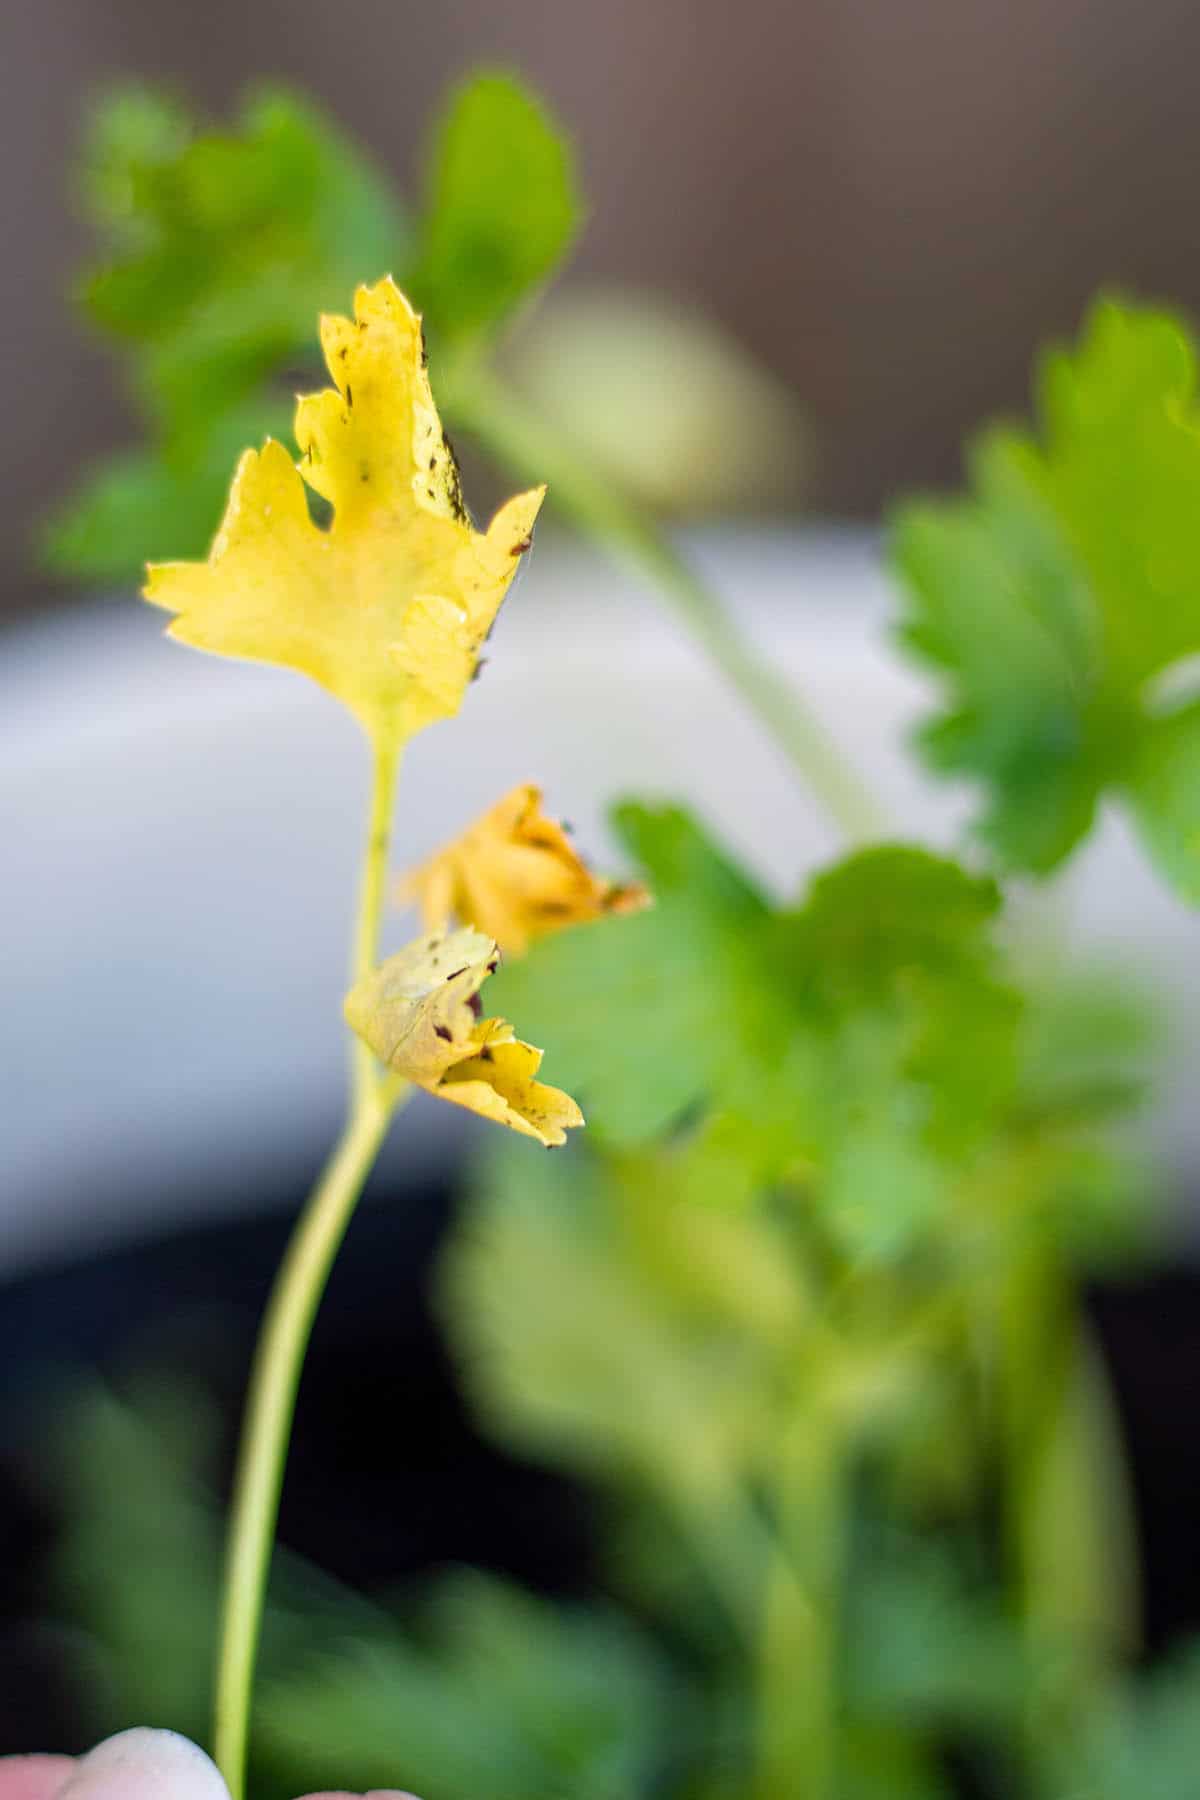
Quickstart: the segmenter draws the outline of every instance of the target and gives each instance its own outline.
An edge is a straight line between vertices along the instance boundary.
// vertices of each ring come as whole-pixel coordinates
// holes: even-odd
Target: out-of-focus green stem
[[[666,538],[608,479],[602,477],[495,375],[475,361],[455,365],[445,373],[440,387],[446,414],[523,479],[548,482],[556,506],[611,557],[668,599],[691,635],[710,656],[789,759],[843,835],[853,843],[884,835],[885,824],[870,794],[795,689],[746,643],[717,597]]]
[[[778,1545],[768,1570],[763,1602],[760,1649],[754,1800],[831,1800],[837,1780],[836,1662],[842,1569],[842,1477],[835,1435],[817,1409],[805,1410],[785,1446],[778,1483],[777,1516]]]
[[[1007,1534],[1018,1612],[1034,1666],[1057,1672],[1053,1681],[1040,1681],[1026,1724],[1027,1752],[1037,1786],[1051,1792],[1063,1778],[1085,1715],[1108,1696],[1113,1670],[1137,1643],[1139,1607],[1137,1557],[1127,1471],[1107,1378],[1098,1354],[1079,1319],[1061,1271],[1043,1253],[1027,1254],[1012,1267],[1000,1298],[998,1369],[1005,1464]]]

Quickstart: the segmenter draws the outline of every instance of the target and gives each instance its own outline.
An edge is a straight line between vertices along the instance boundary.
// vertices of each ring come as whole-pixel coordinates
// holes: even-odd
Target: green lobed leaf
[[[1200,906],[1200,702],[1194,702],[1175,711],[1150,719],[1144,728],[1125,782],[1125,795],[1149,855],[1183,899]]]
[[[524,960],[507,963],[489,983],[489,1006],[516,1021],[529,1041],[553,1046],[557,1079],[578,1099],[596,1136],[615,1146],[649,1142],[706,1102],[745,1054],[745,1040],[756,1036],[764,999],[763,983],[753,968],[753,943],[769,915],[766,903],[686,813],[676,808],[655,809],[627,805],[613,815],[618,831],[659,885],[652,908],[634,916],[601,920],[543,940]]]
[[[907,599],[899,639],[941,677],[947,706],[922,732],[921,743],[933,768],[973,779],[983,791],[978,830],[1005,866],[1044,874],[1058,865],[1084,838],[1106,793],[1127,798],[1162,874],[1192,898],[1199,880],[1182,787],[1165,773],[1169,726],[1158,736],[1147,683],[1200,648],[1200,427],[1195,350],[1186,326],[1169,314],[1105,299],[1094,307],[1074,348],[1055,350],[1043,360],[1038,385],[1039,431],[985,433],[968,458],[970,493],[959,501],[910,503],[896,515],[892,559]],[[1172,748],[1187,754],[1186,732]]]
[[[1030,453],[1031,466],[1085,575],[1100,624],[1108,677],[1127,690],[1200,646],[1200,407],[1197,402],[1195,345],[1188,325],[1170,313],[1103,298],[1092,307],[1075,350],[1054,349],[1042,361],[1038,390],[1043,443]]]
[[[969,775],[984,786],[984,809],[977,830],[1005,864],[1042,873],[1054,867],[1088,832],[1108,766],[1114,726],[1083,575],[1026,467],[1022,443],[1007,433],[983,437],[970,454],[971,496],[959,502],[915,502],[900,510],[894,522],[892,559],[910,604],[899,633],[902,644],[938,670],[947,684],[949,709],[924,727],[920,741],[930,764],[941,772]]]
[[[817,1165],[825,1174],[824,1203],[848,1243],[869,1254],[897,1253],[933,1226],[947,1200],[948,1174],[1001,1120],[1016,1078],[1021,1000],[1004,976],[992,934],[1000,899],[993,882],[970,875],[953,862],[902,846],[881,846],[853,855],[815,879],[804,906],[776,917],[771,934],[771,959],[801,1021],[819,1047],[813,1059]]]
[[[85,160],[84,197],[105,240],[101,261],[82,283],[83,303],[96,326],[135,343],[185,339],[215,299],[249,307],[252,317],[225,333],[231,353],[243,357],[256,336],[255,305],[261,283],[272,289],[271,335],[285,319],[292,343],[309,344],[319,310],[342,305],[356,282],[381,274],[405,249],[404,219],[385,183],[365,158],[310,103],[283,89],[262,89],[248,94],[236,125],[228,131],[209,130],[154,93],[119,91],[100,109]],[[160,119],[155,133],[139,121]]]
[[[116,585],[148,561],[206,557],[226,504],[230,472],[242,448],[269,435],[289,439],[291,407],[282,395],[265,392],[235,406],[212,424],[201,438],[170,452],[146,449],[114,455],[85,476],[75,494],[41,522],[38,535],[43,563],[58,575],[105,585]]]
[[[237,453],[269,434],[289,443],[294,392],[319,366],[315,329],[320,311],[342,309],[356,283],[408,261],[408,230],[401,210],[371,163],[309,103],[280,88],[249,93],[233,128],[208,130],[178,102],[149,88],[123,88],[110,95],[95,114],[80,185],[83,204],[100,238],[99,260],[80,283],[80,303],[94,326],[117,343],[147,431],[147,445],[94,471],[40,529],[42,556],[55,572],[91,581],[120,582],[136,576],[147,558],[202,557],[216,528]]]
[[[439,333],[448,338],[474,335],[497,322],[553,274],[572,246],[581,221],[582,205],[569,138],[541,101],[512,74],[487,72],[474,75],[453,92],[433,131],[425,213],[412,283],[415,298]]]

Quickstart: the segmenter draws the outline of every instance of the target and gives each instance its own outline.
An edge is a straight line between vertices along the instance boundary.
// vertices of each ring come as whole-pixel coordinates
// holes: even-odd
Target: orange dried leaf
[[[402,881],[401,897],[418,901],[427,930],[442,928],[452,919],[474,926],[496,940],[506,954],[521,955],[534,940],[550,932],[609,913],[628,913],[649,904],[649,894],[640,884],[619,885],[596,876],[577,853],[560,823],[543,813],[541,789],[531,784],[517,787]]]

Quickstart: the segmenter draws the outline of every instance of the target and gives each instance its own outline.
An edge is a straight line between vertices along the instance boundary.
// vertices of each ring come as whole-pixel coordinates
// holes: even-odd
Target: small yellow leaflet
[[[473,1003],[481,986],[498,965],[499,953],[494,939],[468,928],[448,933],[437,931],[413,942],[358,982],[346,998],[345,1013],[349,1024],[385,1065],[440,1099],[451,1101],[549,1146],[563,1145],[567,1130],[583,1125],[583,1115],[570,1095],[536,1080],[543,1052],[516,1038],[511,1026],[503,1019],[478,1017]]]

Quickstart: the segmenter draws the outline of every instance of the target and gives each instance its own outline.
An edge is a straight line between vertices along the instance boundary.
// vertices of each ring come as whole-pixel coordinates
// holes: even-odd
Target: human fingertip
[[[192,1741],[168,1730],[136,1727],[106,1739],[78,1761],[56,1800],[230,1800],[226,1784],[210,1758]]]

